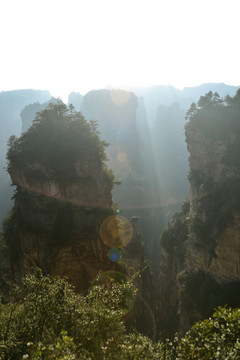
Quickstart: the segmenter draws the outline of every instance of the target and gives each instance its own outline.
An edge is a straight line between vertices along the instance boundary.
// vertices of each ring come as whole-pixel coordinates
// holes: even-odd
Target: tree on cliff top
[[[28,181],[33,180],[40,180],[43,178],[47,180],[67,181],[76,178],[76,163],[79,162],[87,169],[90,160],[96,168],[107,170],[104,162],[106,159],[105,152],[106,142],[100,140],[96,127],[95,122],[87,122],[80,112],[76,112],[73,106],[67,106],[59,100],[56,104],[51,103],[43,110],[37,114],[32,126],[18,138],[11,136],[8,143],[9,147],[7,154],[8,166],[8,170],[10,174],[15,171],[19,171],[24,174]],[[113,181],[111,174],[107,172],[109,180]]]

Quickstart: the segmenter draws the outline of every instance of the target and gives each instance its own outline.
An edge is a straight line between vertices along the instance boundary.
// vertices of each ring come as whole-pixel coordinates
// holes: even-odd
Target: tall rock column
[[[99,138],[93,124],[87,123],[83,116],[71,107],[66,107],[62,102],[51,104],[37,115],[32,126],[19,138],[14,137],[10,138],[10,145],[7,156],[8,160],[8,168],[13,184],[17,186],[14,207],[10,216],[4,227],[4,234],[9,251],[12,271],[17,282],[32,266],[38,266],[46,273],[67,276],[79,291],[85,291],[98,272],[114,269],[115,265],[108,260],[107,253],[110,249],[101,241],[99,231],[101,224],[106,217],[112,214],[111,208],[112,204],[111,191],[113,184],[113,174],[106,168],[105,161],[104,143]]]
[[[240,184],[239,180],[240,168],[239,154],[240,148],[240,128],[239,124],[240,106],[240,91],[233,97],[228,97],[223,100],[218,95],[211,92],[200,98],[198,104],[193,104],[187,113],[186,138],[189,154],[190,173],[189,177],[191,188],[189,211],[184,205],[183,211],[175,216],[170,227],[163,233],[161,241],[161,271],[160,280],[161,286],[160,303],[166,305],[160,310],[163,318],[165,313],[171,312],[175,324],[169,331],[186,330],[196,321],[204,319],[212,314],[214,308],[225,305],[240,307],[240,228],[239,224],[240,214]],[[167,284],[172,284],[170,290]]]

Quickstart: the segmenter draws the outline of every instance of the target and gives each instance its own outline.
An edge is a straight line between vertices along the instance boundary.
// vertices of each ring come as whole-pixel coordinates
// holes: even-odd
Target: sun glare
[[[237,75],[240,54],[236,45],[238,41],[238,1],[229,0],[228,5],[222,1],[202,1],[201,6],[192,0],[146,1],[115,1],[105,0],[101,1],[91,0],[85,2],[73,0],[65,1],[14,1],[4,2],[0,5],[1,15],[0,27],[1,35],[1,55],[0,65],[1,91],[27,88],[42,89],[49,89],[53,96],[61,96],[65,100],[71,91],[79,92],[83,95],[90,90],[104,88],[108,84],[118,88],[129,86],[148,86],[168,84],[181,88],[208,82],[223,82],[237,86],[240,81]],[[112,99],[119,103],[128,99],[115,99],[115,93]]]

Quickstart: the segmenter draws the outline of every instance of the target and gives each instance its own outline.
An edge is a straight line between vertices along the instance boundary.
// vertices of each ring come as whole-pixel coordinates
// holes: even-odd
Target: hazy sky
[[[239,15],[240,7],[240,0],[87,0],[0,0],[0,44],[1,48],[0,59],[0,91],[26,88],[47,89],[55,96],[60,96],[65,100],[68,93],[76,90],[83,94],[90,90],[112,85],[116,87],[141,85],[146,86],[161,84],[170,84],[179,88],[196,85],[206,82],[224,82],[231,85],[240,85]]]

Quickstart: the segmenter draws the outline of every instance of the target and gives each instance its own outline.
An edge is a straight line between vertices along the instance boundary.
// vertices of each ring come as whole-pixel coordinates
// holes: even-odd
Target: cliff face
[[[189,121],[186,127],[186,137],[189,153],[190,175],[189,175],[191,190],[189,211],[182,211],[178,216],[180,222],[174,219],[170,228],[163,234],[161,242],[162,254],[161,269],[170,269],[165,277],[161,275],[162,284],[173,283],[174,295],[169,295],[180,315],[175,312],[175,329],[179,328],[186,331],[194,321],[207,317],[212,313],[213,308],[219,305],[239,306],[240,280],[240,215],[239,200],[240,196],[239,175],[239,127],[238,122],[240,111],[239,92],[232,98],[228,97],[224,102],[215,94],[210,93],[200,99],[198,105],[193,104],[187,115]],[[162,300],[166,295],[166,289],[161,296]],[[186,232],[181,231],[185,225]]]
[[[238,133],[238,118],[240,110],[237,99],[237,95],[228,103],[222,103],[219,98],[208,94],[205,98],[206,104],[200,102],[198,110],[194,110],[186,127],[186,137],[189,153],[191,197],[191,208],[189,220],[188,246],[185,263],[188,268],[195,271],[199,270],[207,272],[218,282],[235,281],[240,281],[239,266],[240,255],[239,250],[240,243],[239,210],[238,199],[240,194],[238,182],[239,174],[239,165],[236,156],[239,152]]]
[[[186,130],[186,136],[190,155],[189,160],[191,172],[190,177],[191,194],[190,199],[191,203],[190,220],[188,239],[188,245],[185,263],[188,268],[195,271],[200,271],[208,272],[217,282],[240,281],[239,265],[240,257],[240,230],[239,223],[240,215],[237,202],[239,194],[236,182],[238,179],[237,168],[227,163],[225,158],[229,148],[234,142],[236,135],[233,128],[227,139],[213,139],[209,138],[199,130],[189,124]],[[208,234],[200,233],[206,226]],[[203,236],[210,241],[204,241]],[[196,246],[196,244],[201,245],[205,246]]]
[[[96,90],[90,92],[83,97],[82,110],[84,115],[89,121],[94,120],[99,122],[99,129],[102,139],[108,142],[110,145],[106,152],[109,160],[109,164],[115,175],[124,178],[128,177],[130,173],[136,171],[136,167],[134,163],[134,156],[137,157],[139,155],[137,129],[136,128],[136,119],[137,97],[132,93],[122,90]]]
[[[143,246],[138,228],[138,217],[133,217],[131,222],[121,215],[116,215],[112,208],[111,192],[113,184],[113,175],[105,164],[104,144],[99,138],[94,124],[86,121],[81,114],[60,102],[55,104],[50,103],[45,109],[38,113],[32,126],[19,138],[12,137],[7,155],[9,171],[13,184],[17,186],[12,213],[4,225],[4,236],[10,256],[10,263],[13,276],[16,282],[20,282],[21,278],[34,266],[40,267],[45,274],[66,276],[79,292],[85,293],[101,272],[100,279],[104,279],[107,274],[116,279],[125,280],[134,273],[144,268]],[[138,329],[155,337],[157,333],[153,323],[155,317],[155,294],[149,269],[147,266],[141,277],[136,280],[138,291],[137,298],[132,299],[127,317],[127,324],[131,327],[134,321]]]
[[[233,220],[223,231],[218,237],[216,243],[215,251],[215,255],[213,258],[206,249],[197,249],[194,246],[192,240],[189,244],[187,251],[185,263],[188,268],[195,271],[201,270],[209,273],[213,279],[214,279],[218,282],[223,283],[230,281],[240,281],[240,235],[239,218],[240,214],[235,215]]]
[[[24,172],[19,171],[10,173],[13,183],[18,185],[22,188],[53,198],[81,206],[103,208],[109,209],[112,202],[110,188],[106,181],[106,178],[98,165],[94,160],[90,164],[90,162],[86,165],[82,164],[79,162],[75,164],[76,177],[70,180],[66,183],[62,183],[54,179],[50,180],[48,175],[44,180],[44,172],[48,170],[42,167],[39,163],[27,164],[27,168],[34,171],[37,170],[39,174],[41,168],[41,180],[32,182],[25,176]]]
[[[15,206],[13,212],[13,218],[9,225],[14,226],[17,234],[12,230],[10,243],[11,251],[11,264],[15,279],[20,280],[24,273],[29,270],[33,266],[37,266],[43,269],[45,273],[63,276],[67,276],[80,292],[89,288],[90,283],[100,271],[106,271],[114,268],[107,256],[109,248],[101,242],[98,230],[104,218],[104,214],[100,209],[84,208],[78,205],[74,205],[64,199],[60,201],[45,195],[40,195],[35,192],[19,188],[15,201]]]
[[[121,209],[127,208],[128,209],[141,208],[147,204],[152,204],[153,196],[149,182],[150,165],[148,160],[149,152],[148,146],[146,142],[147,132],[145,131],[144,141],[141,137],[140,122],[142,126],[146,120],[143,111],[140,119],[138,99],[132,92],[114,89],[112,90],[102,90],[92,91],[85,95],[83,99],[81,110],[88,120],[96,120],[99,124],[99,129],[101,138],[109,143],[106,153],[109,163],[108,163],[114,174],[117,180],[121,181],[121,186],[114,189],[113,195],[114,201],[116,201]],[[143,104],[140,105],[144,111]],[[148,128],[146,122],[144,127]]]
[[[17,185],[17,190],[15,196],[15,204],[11,215],[4,227],[4,234],[10,252],[11,266],[14,276],[17,281],[33,266],[39,266],[46,273],[63,276],[67,276],[80,292],[86,290],[99,272],[114,269],[116,265],[108,259],[109,246],[103,243],[99,231],[102,223],[106,217],[112,215],[112,207],[111,191],[113,183],[112,175],[106,168],[104,164],[104,146],[92,128],[79,113],[75,112],[61,103],[51,104],[44,110],[40,112],[34,125],[18,139],[11,138],[11,143],[8,153],[8,170],[11,176],[13,184]]]

